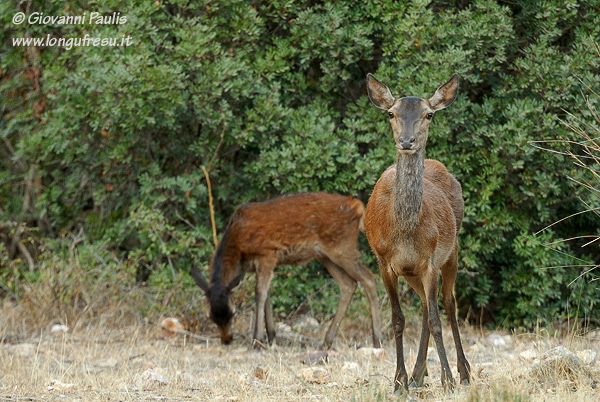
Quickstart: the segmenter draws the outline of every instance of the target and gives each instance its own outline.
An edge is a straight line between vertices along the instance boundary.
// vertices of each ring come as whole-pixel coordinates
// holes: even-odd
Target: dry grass
[[[386,357],[379,359],[359,349],[359,345],[370,345],[369,317],[364,313],[368,307],[364,297],[353,304],[352,312],[343,322],[333,351],[328,351],[328,362],[309,365],[307,353],[316,352],[328,323],[323,323],[313,332],[306,330],[301,334],[280,332],[276,345],[260,352],[254,351],[244,335],[250,333],[253,305],[249,284],[242,285],[235,294],[235,304],[241,307],[233,328],[237,335],[232,346],[223,346],[218,342],[215,326],[205,318],[206,305],[199,291],[179,281],[162,290],[149,287],[128,286],[132,281],[131,274],[120,277],[106,276],[105,271],[92,264],[81,264],[74,254],[70,262],[61,260],[43,267],[43,279],[26,285],[18,306],[5,300],[0,315],[0,401],[376,401],[408,400],[443,401],[583,401],[600,400],[598,344],[600,333],[555,336],[542,332],[518,336],[497,334],[465,326],[461,332],[466,353],[473,370],[473,381],[469,387],[459,386],[452,392],[444,390],[440,383],[440,368],[434,348],[430,348],[426,386],[407,395],[393,395],[392,379],[395,369],[395,350],[392,340],[389,305],[383,302],[384,334],[390,339],[385,346]],[[583,358],[584,370],[567,367],[534,368],[534,358],[557,345],[563,345]],[[409,317],[405,337],[405,353],[409,373],[415,364],[420,317],[406,309]],[[166,337],[159,327],[162,314],[178,314],[197,337],[184,336]],[[456,367],[455,352],[450,331],[445,329],[445,342],[451,366]],[[53,324],[67,324],[71,329],[66,333],[51,333]]]
[[[26,334],[5,319],[15,313],[12,306],[5,304],[0,326],[0,401],[48,400],[91,401],[372,401],[406,400],[407,396],[397,396],[392,393],[391,378],[395,369],[394,348],[390,341],[386,346],[387,357],[380,360],[349,345],[368,341],[369,331],[365,323],[347,319],[327,362],[313,365],[306,364],[307,352],[315,352],[314,346],[300,346],[291,334],[281,336],[280,344],[259,352],[252,350],[240,335],[231,347],[218,344],[213,328],[208,328],[205,334],[206,340],[181,336],[165,337],[156,323],[144,324],[140,322],[118,327],[101,320],[92,325],[80,325],[69,333],[52,334],[49,325],[36,333]],[[427,386],[419,390],[411,390],[408,400],[441,401],[583,401],[600,400],[600,387],[598,373],[600,357],[594,357],[600,337],[596,332],[585,336],[555,337],[543,333],[511,336],[465,328],[463,334],[466,352],[474,371],[473,385],[448,392],[440,386],[440,370],[433,348],[429,354]],[[533,358],[557,345],[563,345],[583,358],[585,370],[533,370]],[[412,368],[416,354],[418,330],[418,317],[409,320],[405,345],[408,369]],[[452,366],[456,365],[450,332],[446,329],[445,340]],[[238,332],[247,333],[249,314],[238,318],[235,325]],[[153,380],[150,376],[149,369],[158,374]]]

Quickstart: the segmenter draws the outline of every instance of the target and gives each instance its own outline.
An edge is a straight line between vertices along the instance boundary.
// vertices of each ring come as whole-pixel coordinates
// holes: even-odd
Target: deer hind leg
[[[267,297],[265,305],[265,320],[267,336],[268,344],[272,344],[276,334],[273,315],[272,306],[268,292]]]
[[[454,291],[454,286],[456,278],[458,266],[457,261],[457,252],[455,252],[448,262],[442,268],[442,294],[444,306],[449,320],[457,353],[457,366],[460,377],[460,383],[464,385],[468,385],[470,381],[470,375],[471,369],[463,350],[459,332],[458,324],[456,316],[456,301]]]
[[[417,293],[419,295],[423,311],[421,329],[421,334],[416,362],[410,382],[410,386],[422,387],[424,378],[427,374],[427,370],[426,361],[430,335],[429,326],[429,318],[428,309],[424,287],[423,288],[423,283],[419,277],[405,277],[406,280]]]
[[[259,349],[264,346],[265,330],[265,316],[270,316],[267,321],[271,320],[271,323],[266,325],[272,325],[272,313],[270,305],[267,307],[269,287],[273,276],[273,270],[275,266],[276,260],[268,259],[262,259],[256,263],[256,288],[255,292],[256,310],[256,316],[254,328],[253,343],[254,348]]]
[[[401,386],[408,391],[408,375],[405,367],[403,349],[403,333],[405,325],[405,318],[400,306],[398,290],[398,276],[392,273],[391,267],[385,265],[380,261],[379,263],[383,281],[390,303],[392,314],[392,323],[395,337],[396,349],[397,366],[394,378],[394,391],[397,392]]]
[[[343,269],[347,274],[362,285],[368,299],[371,318],[373,346],[377,348],[381,348],[383,344],[383,339],[381,318],[379,305],[379,301],[377,293],[377,284],[376,275],[359,262],[359,257],[348,259],[350,258],[340,259],[335,261],[337,265]]]
[[[356,278],[361,284],[367,296],[369,304],[370,310],[372,328],[373,346],[380,349],[383,345],[383,336],[381,328],[382,328],[378,296],[377,293],[377,287],[376,276],[364,266],[357,261],[357,265],[359,268],[361,275],[360,279]]]
[[[338,284],[340,291],[340,297],[336,313],[325,336],[322,348],[326,350],[330,348],[336,335],[342,320],[347,311],[357,286],[357,282],[335,263],[327,258],[323,258],[322,262],[330,274]]]
[[[425,292],[429,317],[429,329],[434,339],[440,360],[442,371],[441,381],[444,386],[449,388],[453,388],[453,380],[445,349],[443,342],[441,321],[439,316],[438,303],[438,270],[434,268],[432,263],[430,262],[427,272],[423,279],[423,284]]]

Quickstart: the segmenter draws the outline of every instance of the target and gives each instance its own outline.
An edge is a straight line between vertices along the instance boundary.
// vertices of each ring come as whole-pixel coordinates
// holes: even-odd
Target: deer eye
[[[394,114],[392,112],[388,112],[388,115],[390,119],[393,118],[394,118]]]
[[[433,112],[432,114],[431,112],[427,114],[426,117],[428,120],[431,120],[433,116]]]

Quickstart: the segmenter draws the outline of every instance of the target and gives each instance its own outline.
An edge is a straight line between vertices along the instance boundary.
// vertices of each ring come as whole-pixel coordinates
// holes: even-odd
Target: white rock
[[[576,367],[580,367],[582,363],[581,359],[576,355],[563,346],[559,346],[545,352],[533,361],[532,367],[535,368],[545,367],[557,365],[557,366]]]
[[[276,324],[276,330],[278,333],[281,332],[287,333],[292,332],[292,328],[291,326],[281,322],[280,322]]]
[[[590,365],[594,364],[595,361],[597,356],[597,352],[589,349],[581,351],[576,352],[578,356],[582,359],[584,363]]]
[[[436,349],[433,347],[429,347],[427,353],[427,361],[435,363],[439,363],[440,361],[440,359]]]
[[[51,333],[54,335],[59,335],[63,334],[68,333],[70,329],[69,328],[67,325],[59,324],[55,324],[57,325],[53,325],[51,329]]]
[[[486,341],[492,345],[502,347],[506,346],[507,344],[505,337],[495,333],[491,333],[486,339]]]
[[[68,383],[64,383],[58,380],[52,380],[48,386],[47,385],[47,390],[50,391],[59,391],[64,392],[72,389],[75,388],[75,384]]]
[[[37,353],[38,345],[30,343],[20,343],[13,345],[6,345],[5,347],[8,352],[14,355],[21,357],[32,357]]]
[[[344,371],[356,371],[360,370],[360,366],[358,363],[350,361],[345,361],[347,362],[344,362],[341,368]]]
[[[363,357],[370,358],[374,358],[378,360],[383,360],[387,358],[388,356],[384,348],[362,347],[364,348],[359,348],[356,352],[358,356]]]
[[[530,375],[537,379],[560,378],[564,378],[568,380],[574,380],[580,374],[588,376],[589,369],[583,363],[581,358],[563,346],[559,346],[545,352],[534,360],[531,367]]]
[[[298,331],[307,330],[313,330],[318,329],[320,325],[319,323],[315,318],[307,316],[304,316],[297,321],[292,325],[293,329]]]
[[[134,377],[134,381],[137,386],[144,389],[151,388],[155,386],[163,386],[168,384],[167,379],[161,374],[157,372],[150,368],[143,372],[144,373],[139,374]]]
[[[120,363],[117,359],[113,357],[108,357],[110,358],[99,359],[92,362],[90,363],[94,366],[98,368],[104,369],[109,368],[114,368]]]
[[[192,374],[188,372],[182,372],[179,371],[175,374],[177,374],[177,378],[178,378],[182,381],[188,384],[194,384],[198,382],[198,379]]]
[[[519,353],[519,357],[523,360],[532,360],[536,358],[537,357],[537,353],[533,350],[530,349],[526,350],[525,350]]]
[[[318,351],[309,351],[302,354],[302,363],[312,365],[319,364],[323,364],[329,361],[329,351]]]

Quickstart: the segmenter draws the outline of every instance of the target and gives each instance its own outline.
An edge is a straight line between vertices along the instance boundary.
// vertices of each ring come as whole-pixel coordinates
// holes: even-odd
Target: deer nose
[[[403,150],[407,150],[411,149],[416,140],[416,138],[415,137],[411,137],[407,139],[406,138],[402,138],[400,142],[400,145]]]

